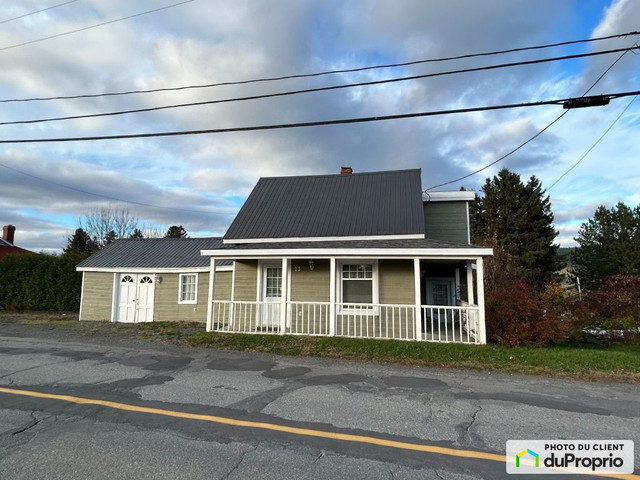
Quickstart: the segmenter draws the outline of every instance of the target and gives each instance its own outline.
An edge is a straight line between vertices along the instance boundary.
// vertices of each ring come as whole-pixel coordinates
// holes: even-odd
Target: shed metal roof
[[[399,235],[424,235],[424,222],[421,192],[421,174],[419,169],[364,173],[357,174],[261,178],[258,182],[228,230],[224,238],[225,242],[235,240],[303,238],[388,236]]]
[[[109,245],[83,261],[77,266],[79,269],[90,268],[201,268],[210,266],[210,258],[201,256],[201,250],[222,248],[222,238],[162,238],[160,239],[118,239]]]

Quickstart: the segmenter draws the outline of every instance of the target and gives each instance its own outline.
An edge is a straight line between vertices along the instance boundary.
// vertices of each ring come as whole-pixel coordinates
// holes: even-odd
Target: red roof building
[[[16,227],[12,225],[4,225],[2,231],[2,238],[0,238],[0,258],[4,257],[5,255],[21,253],[34,253],[14,245],[14,238]]]

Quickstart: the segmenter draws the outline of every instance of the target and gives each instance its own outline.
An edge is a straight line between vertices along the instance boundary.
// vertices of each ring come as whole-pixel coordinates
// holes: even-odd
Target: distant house
[[[423,193],[419,169],[355,174],[347,167],[338,175],[261,178],[222,239],[128,240],[117,241],[77,266],[84,274],[81,319],[102,319],[116,321],[193,320],[205,322],[207,331],[240,333],[339,336],[446,342],[485,343],[483,259],[492,254],[491,249],[470,245],[469,204],[475,194],[468,191]]]
[[[0,258],[1,258],[7,255],[21,253],[35,253],[22,248],[18,247],[14,245],[14,239],[16,227],[12,225],[4,225],[2,232],[2,237],[0,240]]]

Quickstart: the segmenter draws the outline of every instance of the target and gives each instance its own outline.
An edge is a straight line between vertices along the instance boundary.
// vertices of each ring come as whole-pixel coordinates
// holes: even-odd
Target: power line
[[[463,180],[483,171],[510,156],[528,144],[542,134],[565,115],[570,110],[566,110],[557,117],[540,131],[515,148],[510,151],[506,154],[481,168],[459,178],[449,181],[427,188],[424,192]],[[582,97],[585,97],[600,81],[624,56],[628,52],[624,50],[618,57],[592,84],[583,94]],[[632,46],[637,47],[637,43]]]
[[[115,23],[133,18],[167,9],[182,5],[193,1],[195,0],[184,0],[184,1],[177,3],[131,15],[117,19],[96,24],[78,29],[44,37],[29,41],[0,48],[0,51],[3,51],[40,42],[47,40],[64,36],[103,26]]]
[[[399,63],[375,65],[345,69],[339,69],[303,74],[296,74],[236,81],[232,81],[195,85],[139,90],[100,93],[96,94],[86,94],[67,96],[39,97],[16,99],[1,99],[0,103],[44,101],[117,96],[175,91],[237,85],[293,79],[316,77],[336,74],[353,73],[377,69],[392,68],[472,58],[476,57],[502,55],[503,54],[558,47],[599,41],[630,36],[640,35],[638,31],[593,38],[560,42],[556,43],[494,51],[460,55],[430,59],[425,59]]]
[[[638,97],[634,96],[628,104],[611,124],[604,132],[592,145],[580,158],[580,159],[576,162],[555,181],[547,190],[548,191],[550,190],[566,176],[570,172],[582,162],[594,148],[598,145],[630,107]]]
[[[49,118],[0,122],[0,126],[24,124],[30,124],[101,117],[116,116],[127,114],[142,113],[170,109],[254,100],[280,97],[358,87],[369,86],[428,78],[456,74],[467,73],[538,64],[556,61],[581,58],[629,51],[640,47],[635,46],[625,48],[555,57],[472,68],[395,78],[313,88],[233,98],[176,104],[119,111]]]
[[[238,127],[211,129],[146,133],[76,137],[65,137],[30,139],[18,139],[0,140],[0,144],[48,143],[59,142],[70,142],[146,138],[209,134],[242,132],[255,131],[288,129],[335,125],[383,121],[434,116],[518,108],[561,104],[571,99],[567,98],[546,101],[476,107],[447,110],[432,111],[381,116],[349,118],[343,119],[307,122]],[[640,91],[606,94],[604,95],[612,99],[640,94]]]
[[[65,2],[42,9],[25,14],[15,17],[1,21],[0,20],[0,25],[7,23],[39,13],[50,10],[69,4],[77,2],[79,0],[71,0]]]
[[[0,166],[16,172],[25,176],[29,177],[73,191],[88,195],[115,201],[141,206],[154,208],[192,213],[206,213],[220,215],[230,215],[230,213],[226,212],[207,210],[199,210],[170,207],[163,206],[128,200],[112,196],[96,193],[81,189],[40,177],[2,163],[0,163]]]

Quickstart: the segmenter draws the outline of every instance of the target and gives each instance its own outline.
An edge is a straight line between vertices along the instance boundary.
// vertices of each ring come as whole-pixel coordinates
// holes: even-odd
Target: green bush
[[[75,270],[76,265],[87,256],[83,254],[70,253],[59,256],[55,256],[43,254],[38,255],[29,253],[8,255],[0,259],[0,309],[13,310],[77,311],[79,310],[82,277],[81,273]]]

